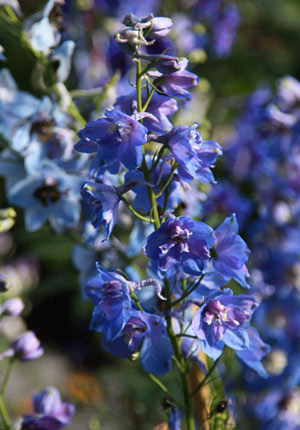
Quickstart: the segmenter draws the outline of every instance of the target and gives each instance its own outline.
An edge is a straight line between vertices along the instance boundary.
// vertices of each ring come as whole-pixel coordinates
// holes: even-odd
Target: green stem
[[[137,102],[137,106],[138,112],[143,112],[142,99],[141,81],[142,77],[141,66],[141,61],[142,60],[138,59],[136,65],[137,63],[136,70],[136,82]],[[160,221],[155,195],[153,189],[147,185],[148,199],[149,197],[150,207],[152,208],[155,228],[158,229],[160,226]],[[143,156],[142,168],[145,180],[150,183],[151,179],[150,175],[144,155]],[[142,122],[142,120],[139,121]],[[143,149],[144,151],[144,146]]]
[[[9,416],[4,402],[3,398],[11,372],[12,367],[14,360],[14,358],[10,358],[8,362],[8,363],[6,371],[0,390],[0,414],[2,418],[5,428],[4,430],[9,430],[11,429],[11,425]]]
[[[3,430],[9,430],[11,429],[11,425],[7,410],[3,400],[3,396],[1,394],[0,397],[0,414],[2,418],[3,422],[5,426]]]
[[[157,385],[158,385],[163,392],[174,402],[176,407],[180,407],[180,408],[184,409],[184,405],[183,405],[171,394],[167,388],[155,375],[150,373],[149,376],[152,381]]]
[[[132,206],[127,200],[128,199],[122,198],[121,200],[126,204],[128,208],[135,216],[143,221],[150,223],[155,223],[154,219],[146,217],[143,216],[136,211],[135,210]]]
[[[169,185],[172,179],[176,169],[178,165],[178,164],[176,161],[175,163],[172,167],[170,174],[167,181],[166,182],[155,196],[157,198],[158,198],[162,195],[165,190]]]
[[[147,99],[144,106],[143,105],[142,111],[145,112],[151,100],[155,90],[152,86],[152,88],[148,98]]]
[[[142,81],[141,80],[142,76],[141,65],[141,61],[139,58],[136,63],[136,84],[137,102],[137,106],[138,112],[143,112],[142,101],[142,94],[141,85]]]
[[[185,403],[185,408],[186,426],[187,430],[195,430],[194,416],[193,407],[192,396],[189,389],[188,380],[188,372],[185,360],[182,353],[177,337],[173,330],[172,325],[171,317],[169,315],[167,318],[167,332],[173,347],[175,356],[177,360],[180,364],[180,374],[181,382],[183,390]],[[171,298],[170,285],[169,280],[165,278],[165,295],[167,299],[166,308],[167,311],[171,310],[172,306]]]
[[[14,358],[13,357],[9,359],[5,375],[0,389],[0,395],[3,396],[5,392],[9,378],[11,373],[12,367],[14,360]]]
[[[144,310],[139,301],[137,297],[133,291],[131,291],[130,294],[131,298],[133,299],[137,306],[140,311],[144,312]]]
[[[201,275],[198,281],[190,288],[183,293],[181,297],[173,302],[171,303],[172,307],[178,304],[193,292],[198,286],[204,277],[206,275],[204,274],[202,275]]]
[[[203,387],[210,376],[214,370],[220,357],[218,357],[204,378],[196,387],[192,392],[192,396],[193,396]]]

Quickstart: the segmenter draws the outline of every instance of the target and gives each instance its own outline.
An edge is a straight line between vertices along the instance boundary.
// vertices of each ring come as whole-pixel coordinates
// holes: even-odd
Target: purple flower
[[[200,133],[196,129],[197,125],[192,127],[184,126],[178,126],[174,127],[167,137],[168,137],[168,146],[179,165],[178,170],[179,175],[185,180],[190,181],[195,178],[204,183],[215,183],[214,177],[210,169],[214,164],[218,156],[222,155],[222,150],[219,144],[213,141],[203,141]]]
[[[192,321],[192,327],[196,335],[201,342],[204,352],[210,357],[215,360],[220,356],[225,345],[235,350],[244,350],[249,348],[250,342],[248,331],[249,323],[252,314],[257,305],[256,301],[253,297],[244,295],[237,296],[233,296],[233,292],[228,288],[223,291],[219,291],[207,297],[201,307],[195,314]]]
[[[34,415],[26,415],[23,419],[21,430],[57,430],[70,423],[72,416],[74,415],[75,409],[74,405],[70,403],[62,402],[59,391],[54,387],[48,387],[39,393],[33,396]]]
[[[165,37],[169,32],[173,24],[172,20],[170,18],[164,17],[154,17],[151,21],[151,29],[148,35],[149,39],[158,39],[162,37]]]
[[[0,315],[6,315],[15,317],[16,316],[20,315],[24,308],[24,304],[22,300],[23,299],[16,297],[18,298],[12,298],[5,301],[0,307]]]
[[[226,218],[224,222],[215,230],[216,240],[212,253],[212,263],[215,270],[225,277],[228,281],[232,278],[244,287],[249,288],[245,278],[249,276],[245,263],[247,262],[250,252],[244,240],[237,234],[238,230],[238,225],[235,214],[230,217]]]
[[[128,170],[134,170],[141,165],[142,159],[142,149],[140,148],[147,140],[147,129],[141,124],[129,116],[117,109],[112,109],[105,112],[106,118],[101,118],[87,123],[84,129],[80,130],[78,134],[81,140],[75,145],[75,149],[81,152],[91,153],[98,152],[98,160],[100,164],[104,162],[107,164],[112,164],[120,160]]]
[[[160,95],[155,92],[153,95],[144,115],[143,120],[143,124],[147,129],[149,131],[159,134],[167,133],[172,129],[172,125],[168,118],[171,115],[176,112],[178,108],[176,100]],[[117,98],[116,103],[113,105],[128,115],[136,114],[137,107],[136,96],[136,92],[131,93],[131,94]],[[145,103],[147,99],[147,95],[144,91],[142,95],[142,102]]]
[[[162,83],[159,84],[159,88],[167,95],[170,97],[181,98],[187,100],[191,100],[191,95],[188,90],[196,86],[199,80],[198,76],[193,73],[183,69],[179,71],[175,72],[163,77]]]
[[[140,55],[140,58],[149,62],[153,63],[153,67],[159,72],[165,75],[168,74],[176,72],[182,69],[186,68],[188,61],[186,58],[180,58],[168,55],[160,54],[152,55]]]
[[[185,217],[180,217],[176,219],[170,219],[164,222],[159,229],[152,233],[148,238],[144,247],[145,253],[152,261],[151,268],[159,277],[169,277],[174,275],[178,269],[182,269],[185,273],[193,275],[201,275],[210,256],[209,249],[213,244],[215,240],[215,236],[212,229],[202,222],[197,222]]]
[[[38,339],[32,331],[27,331],[18,337],[11,345],[10,349],[1,354],[1,358],[12,356],[16,356],[23,362],[37,359],[43,354],[44,350],[40,345],[40,341]]]

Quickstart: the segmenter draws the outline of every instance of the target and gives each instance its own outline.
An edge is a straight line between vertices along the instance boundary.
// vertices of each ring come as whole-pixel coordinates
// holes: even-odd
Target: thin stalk
[[[203,279],[205,275],[204,273],[203,275],[201,275],[198,281],[190,288],[183,293],[181,297],[173,302],[172,303],[172,307],[178,304],[194,291],[198,286]]]
[[[172,325],[171,318],[169,315],[167,318],[167,332],[173,347],[175,356],[180,364],[180,377],[184,395],[185,405],[185,410],[186,426],[187,430],[195,430],[194,416],[193,407],[192,396],[189,389],[188,378],[188,372],[185,360],[182,354],[182,352],[176,336],[173,330]],[[165,294],[167,298],[166,309],[168,312],[172,306],[169,280],[165,278]]]
[[[145,112],[151,100],[154,93],[155,89],[152,87],[151,91],[142,109],[143,112]]]
[[[137,102],[137,106],[138,112],[143,112],[142,99],[141,81],[142,77],[141,66],[141,61],[139,58],[136,63],[136,84]],[[153,210],[153,215],[155,228],[158,229],[160,226],[160,220],[155,196],[154,192],[151,187],[147,186],[148,198],[149,198],[150,206]],[[143,171],[144,177],[147,182],[151,182],[151,178],[148,169],[144,154],[143,155],[142,169]],[[139,121],[142,122],[142,120]]]
[[[214,370],[217,364],[220,357],[218,357],[209,370],[205,377],[196,387],[192,392],[192,396],[193,396],[203,387],[210,376]]]
[[[0,395],[3,396],[5,392],[9,378],[11,373],[12,367],[14,360],[13,356],[12,358],[9,359],[6,371],[1,387],[0,391]]]
[[[171,394],[167,388],[155,375],[150,373],[149,376],[152,381],[171,399],[175,404],[175,406],[179,407],[183,409],[184,409],[184,405],[183,405]]]
[[[178,164],[176,161],[175,163],[172,167],[170,174],[167,181],[166,182],[159,191],[160,192],[156,193],[155,197],[158,198],[162,195],[165,190],[169,185],[171,181],[173,178],[173,176],[178,165]]]
[[[0,390],[0,414],[2,418],[3,422],[5,426],[4,430],[9,430],[11,429],[11,425],[9,416],[4,402],[3,398],[11,372],[12,367],[14,360],[13,358],[10,358],[8,362],[7,368],[5,374]]]
[[[130,294],[131,298],[133,299],[137,306],[140,311],[144,312],[144,310],[139,301],[137,297],[133,291],[131,291]]]
[[[11,429],[11,425],[9,416],[5,405],[3,400],[3,396],[1,395],[0,395],[0,414],[2,418],[3,422],[5,426],[3,430],[9,430]]]
[[[155,220],[151,218],[145,217],[137,212],[127,200],[123,197],[120,199],[125,203],[128,208],[135,216],[143,221],[150,223],[155,223]]]

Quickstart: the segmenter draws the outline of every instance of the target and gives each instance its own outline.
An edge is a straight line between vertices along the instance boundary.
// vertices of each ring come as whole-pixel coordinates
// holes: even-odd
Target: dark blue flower
[[[102,332],[107,341],[112,341],[120,334],[132,313],[131,302],[129,293],[129,289],[123,277],[119,275],[107,272],[98,265],[97,268],[99,273],[87,283],[85,290],[88,297],[92,300],[95,305],[92,318],[90,325],[90,329],[97,331]]]
[[[148,238],[144,248],[146,254],[152,261],[151,268],[155,273],[161,277],[169,277],[174,275],[178,269],[182,269],[185,273],[193,275],[201,275],[210,256],[209,249],[215,241],[215,237],[212,228],[201,222],[197,222],[185,217],[180,217],[176,219],[170,219],[164,222],[159,229],[152,233]]]
[[[142,159],[142,149],[140,148],[147,140],[147,129],[141,124],[129,116],[117,109],[105,111],[106,118],[101,118],[87,123],[85,127],[78,134],[81,140],[75,145],[75,149],[81,152],[91,153],[98,152],[98,160],[100,164],[104,162],[110,165],[120,160],[128,170],[134,170],[141,165]]]
[[[139,311],[135,311],[125,325],[123,330],[118,337],[112,342],[103,335],[102,344],[105,350],[119,357],[129,358],[134,354],[139,351],[139,356],[141,365],[146,372],[161,375],[167,373],[171,367],[171,358],[173,354],[173,349],[166,332],[165,323],[159,316]]]
[[[238,234],[238,225],[235,214],[230,217],[226,218],[224,222],[215,230],[216,240],[213,250],[212,264],[215,270],[225,277],[228,281],[232,278],[236,280],[240,284],[245,287],[249,287],[245,278],[249,276],[248,271],[245,265],[248,259],[250,252],[245,242]]]
[[[195,314],[192,321],[192,325],[194,332],[201,342],[204,352],[210,357],[215,360],[220,356],[225,345],[235,350],[242,350],[249,349],[250,341],[248,331],[249,323],[252,314],[257,305],[256,301],[253,297],[244,295],[237,296],[233,296],[233,292],[228,288],[223,291],[219,291],[207,297],[201,307]]]

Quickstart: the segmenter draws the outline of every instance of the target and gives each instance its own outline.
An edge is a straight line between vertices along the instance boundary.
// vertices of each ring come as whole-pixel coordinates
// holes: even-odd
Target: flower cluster
[[[231,286],[235,283],[247,289],[249,274],[246,266],[250,252],[246,244],[239,234],[236,214],[231,214],[215,230],[199,219],[199,213],[196,220],[183,213],[180,204],[185,191],[195,189],[195,197],[199,198],[198,184],[216,184],[212,170],[222,150],[217,142],[202,139],[198,124],[172,126],[171,117],[178,109],[178,99],[191,99],[190,90],[198,84],[197,76],[186,70],[189,61],[163,54],[148,55],[144,50],[165,38],[173,24],[170,19],[150,15],[142,20],[131,14],[123,19],[124,27],[116,34],[116,40],[133,58],[136,65],[135,91],[117,98],[112,109],[106,110],[104,116],[89,122],[78,132],[79,140],[74,147],[78,152],[90,154],[89,176],[82,186],[81,194],[85,211],[84,239],[87,245],[100,250],[107,245],[95,245],[99,230],[103,225],[106,240],[110,240],[116,248],[118,255],[105,251],[95,274],[88,280],[84,289],[86,295],[92,300],[94,307],[90,328],[102,334],[102,347],[108,352],[122,358],[139,358],[142,367],[146,372],[156,375],[166,374],[172,368],[172,356],[179,363],[184,363],[187,375],[191,360],[197,362],[202,370],[204,365],[196,356],[201,351],[216,361],[226,346],[234,350],[241,361],[264,377],[268,376],[260,360],[269,352],[269,347],[260,338],[256,330],[250,326],[252,315],[258,304],[255,298],[246,294],[234,295]],[[144,249],[143,264],[137,272],[132,259]],[[130,232],[128,248],[118,241],[121,230]],[[134,216],[132,221],[124,225],[117,221],[130,213]],[[129,256],[130,264],[124,267],[119,257],[120,253]],[[153,289],[151,301],[146,300],[145,287]],[[187,420],[191,423],[194,419],[193,412],[187,412]],[[87,258],[96,259],[94,254],[85,254]],[[80,266],[77,252],[75,265]],[[85,279],[89,277],[88,271],[83,274]],[[111,257],[106,264],[106,254]],[[177,411],[178,418],[183,415]],[[143,269],[148,261],[147,270]]]

